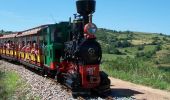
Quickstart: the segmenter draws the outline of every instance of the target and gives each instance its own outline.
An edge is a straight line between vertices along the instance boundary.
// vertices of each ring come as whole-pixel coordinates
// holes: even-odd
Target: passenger
[[[10,49],[10,41],[8,41],[6,45],[7,49]]]
[[[18,42],[14,42],[14,49],[13,47],[15,57],[17,57],[18,45],[19,43]]]
[[[33,43],[33,47],[31,51],[31,53],[32,53],[36,55],[38,55],[38,47],[35,41]]]
[[[13,50],[15,47],[15,42],[12,42],[11,46]]]
[[[18,46],[18,50],[20,51],[21,50],[23,46],[23,41],[22,43],[20,42]]]
[[[23,52],[25,52],[25,41],[21,41],[23,42],[19,45],[20,57],[22,59],[24,59],[24,55]]]
[[[14,48],[13,43],[11,40],[9,43],[9,53],[12,57],[13,55],[13,46]]]
[[[28,41],[27,44],[26,48],[26,52],[29,53],[31,52],[31,41]]]
[[[38,47],[35,40],[34,42],[33,40],[33,45],[31,51],[32,56],[33,54],[32,58],[33,56],[32,60],[35,62],[37,62],[38,49]]]
[[[26,46],[24,41],[22,42],[21,51],[25,51]]]
[[[20,51],[22,44],[21,42],[18,42],[18,50]]]
[[[5,40],[5,42],[3,46],[5,50],[7,45],[6,41]]]
[[[20,42],[18,45],[18,51],[20,51],[21,47],[22,44]]]
[[[25,51],[26,55],[26,58],[24,59],[30,60],[30,58],[31,58],[29,53],[31,52],[31,41],[28,41],[26,47]]]
[[[10,41],[10,49],[13,50],[14,48],[14,42],[12,41]]]

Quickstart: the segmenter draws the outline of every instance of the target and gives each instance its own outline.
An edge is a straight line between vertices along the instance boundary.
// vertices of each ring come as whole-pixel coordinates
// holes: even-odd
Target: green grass
[[[0,72],[0,91],[1,89],[0,94],[0,99],[5,99],[3,100],[8,99],[14,94],[14,93],[16,89],[19,84],[18,83],[19,79],[19,75],[13,72],[9,72],[3,73],[5,72]]]
[[[124,52],[128,55],[135,55],[138,51],[137,47],[128,47],[127,48],[123,48],[119,49],[122,51],[126,51],[128,52]]]
[[[12,100],[14,95],[18,97],[16,98],[19,100],[26,100],[24,99],[29,98],[31,100],[39,100],[39,98],[37,97],[35,97],[31,95],[27,95],[27,92],[29,91],[21,91],[25,88],[28,88],[28,85],[24,82],[23,82],[18,74],[14,72],[1,72],[0,70],[0,100]],[[17,95],[16,93],[17,91]]]
[[[145,62],[141,59],[135,58],[128,58],[130,57],[124,58],[118,57],[118,58],[112,61],[104,61],[102,65],[102,69],[108,73],[111,76],[125,80],[130,81],[134,83],[141,84],[148,86],[154,87],[155,88],[162,89],[170,91],[170,72],[166,72],[162,70],[160,70],[151,63],[147,62]]]
[[[111,61],[117,59],[117,57],[121,57],[126,58],[128,56],[126,55],[122,55],[110,54],[102,54],[102,61]]]
[[[147,52],[155,50],[156,46],[157,45],[147,45],[146,47],[145,45],[144,52]]]
[[[126,53],[128,55],[135,55],[138,51],[139,53],[138,47],[136,46],[133,47],[121,48],[119,50]],[[153,51],[154,50],[156,46],[154,45],[146,45],[145,47],[144,45],[144,50],[141,51],[146,52]],[[125,52],[126,51],[128,52]]]

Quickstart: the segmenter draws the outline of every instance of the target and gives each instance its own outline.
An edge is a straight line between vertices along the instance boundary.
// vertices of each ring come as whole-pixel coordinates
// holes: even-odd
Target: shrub
[[[138,46],[138,50],[144,50],[144,46],[143,45],[139,45],[141,46]]]
[[[151,58],[155,53],[156,55],[156,49],[151,51],[145,52],[141,51],[143,52],[138,52],[136,53],[136,57],[142,57]]]
[[[111,54],[115,54],[120,55],[123,53],[119,51],[119,50],[115,48],[108,51],[110,52],[107,53]]]
[[[162,50],[162,46],[160,44],[156,46],[155,50],[158,51]]]
[[[145,53],[143,52],[137,52],[136,55],[136,57],[141,57],[145,56]]]

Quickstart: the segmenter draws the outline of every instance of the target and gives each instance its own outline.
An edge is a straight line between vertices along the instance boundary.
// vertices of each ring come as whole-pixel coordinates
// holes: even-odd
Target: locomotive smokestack
[[[78,0],[76,3],[77,7],[77,11],[80,15],[84,16],[88,16],[89,14],[93,14],[95,11],[96,1],[94,0]]]
[[[89,14],[93,14],[95,12],[96,2],[95,0],[77,0],[76,4],[77,6],[77,11],[82,17],[83,15],[84,21],[84,22],[86,25],[89,21]]]

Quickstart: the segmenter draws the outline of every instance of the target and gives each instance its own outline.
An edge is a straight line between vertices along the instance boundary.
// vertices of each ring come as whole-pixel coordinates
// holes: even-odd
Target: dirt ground
[[[165,91],[161,90],[155,89],[148,87],[140,85],[137,85],[129,82],[123,81],[119,79],[111,78],[110,76],[111,83],[111,87],[113,95],[115,95],[119,97],[132,97],[138,100],[170,100],[170,92]]]

